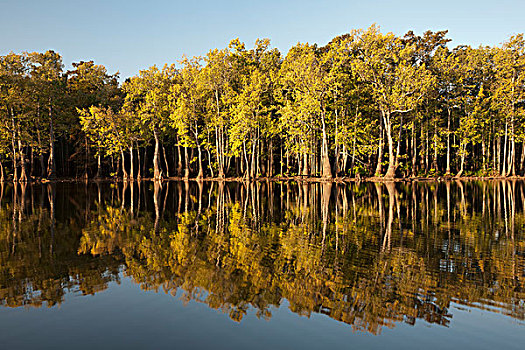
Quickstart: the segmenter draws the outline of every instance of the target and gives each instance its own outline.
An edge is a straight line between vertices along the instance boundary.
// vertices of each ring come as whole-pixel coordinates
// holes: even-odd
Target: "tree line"
[[[447,31],[427,32],[420,36],[410,32],[402,36],[382,32],[375,25],[365,30],[355,30],[335,38],[326,45],[298,43],[284,56],[265,39],[258,40],[250,50],[238,39],[232,40],[226,48],[210,50],[204,57],[184,57],[176,64],[151,67],[119,84],[118,74],[109,74],[104,66],[88,61],[73,63],[73,69],[65,71],[61,56],[57,52],[9,54],[0,57],[0,178],[27,182],[30,178],[83,177],[116,177],[127,179],[178,177],[183,178],[246,178],[307,176],[324,178],[343,177],[488,176],[516,176],[525,174],[525,42],[522,34],[513,35],[499,46],[474,48],[469,46],[448,47]]]

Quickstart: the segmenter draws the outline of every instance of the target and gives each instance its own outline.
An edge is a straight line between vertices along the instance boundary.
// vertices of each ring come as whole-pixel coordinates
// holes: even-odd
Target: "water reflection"
[[[54,305],[62,303],[66,293],[92,294],[103,290],[123,275],[131,278],[143,288],[173,294],[182,289],[184,301],[195,300],[226,313],[235,321],[240,321],[249,310],[255,310],[258,317],[270,319],[272,307],[278,307],[286,298],[292,311],[302,315],[321,313],[358,329],[378,334],[383,327],[392,327],[399,322],[414,324],[420,319],[446,327],[454,326],[451,302],[502,313],[519,320],[525,320],[525,241],[523,231],[525,223],[525,183],[506,180],[502,182],[382,183],[339,184],[281,183],[199,183],[191,182],[115,184],[103,183],[82,185],[58,184],[4,186],[0,188],[0,304],[7,307]]]

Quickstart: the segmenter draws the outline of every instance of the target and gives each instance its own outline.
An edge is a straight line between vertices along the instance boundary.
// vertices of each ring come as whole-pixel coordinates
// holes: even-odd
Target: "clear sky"
[[[525,0],[442,0],[438,1],[412,0],[339,0],[329,1],[296,0],[286,1],[262,0],[258,1],[198,0],[174,1],[162,0],[0,0],[0,53],[54,50],[62,54],[67,68],[73,62],[92,59],[98,64],[104,64],[111,73],[119,70],[124,78],[152,65],[176,62],[183,55],[204,55],[210,48],[224,48],[231,39],[238,37],[250,47],[257,38],[269,37],[274,46],[285,52],[298,42],[325,44],[333,37],[357,28],[366,28],[376,22],[383,31],[401,35],[411,29],[420,34],[426,30],[448,30],[453,46],[461,44],[480,45],[496,45],[505,41],[510,35],[525,32]]]

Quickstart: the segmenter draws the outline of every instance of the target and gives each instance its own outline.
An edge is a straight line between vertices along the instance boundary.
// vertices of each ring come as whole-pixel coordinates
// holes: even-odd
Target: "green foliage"
[[[128,79],[119,87],[118,74],[109,74],[104,66],[88,61],[73,62],[73,69],[65,72],[61,56],[54,51],[0,55],[0,155],[15,178],[26,170],[34,175],[39,167],[43,176],[59,162],[62,175],[77,174],[80,166],[87,175],[94,156],[102,155],[97,166],[114,167],[108,159],[119,152],[122,167],[136,167],[135,154],[154,164],[139,164],[140,170],[153,166],[154,177],[158,179],[173,172],[180,176],[202,176],[272,176],[276,173],[329,177],[338,176],[375,175],[376,171],[388,178],[400,175],[482,172],[492,171],[503,176],[525,173],[525,43],[522,33],[513,36],[499,47],[447,47],[446,31],[425,32],[421,37],[410,31],[402,37],[380,31],[377,25],[364,30],[355,30],[335,38],[323,47],[301,42],[291,48],[283,59],[279,50],[271,48],[269,39],[258,39],[250,50],[238,39],[232,40],[226,48],[212,49],[203,57],[184,58],[177,64],[151,67]]]

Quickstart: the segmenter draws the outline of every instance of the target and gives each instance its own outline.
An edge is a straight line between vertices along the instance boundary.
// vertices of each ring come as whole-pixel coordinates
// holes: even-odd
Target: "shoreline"
[[[508,181],[525,180],[525,176],[510,176],[506,177],[498,176],[463,176],[459,177],[451,176],[421,177],[388,178],[380,177],[364,177],[360,178],[350,177],[341,177],[327,178],[299,176],[285,176],[283,177],[259,177],[247,179],[243,177],[227,177],[223,178],[213,177],[201,178],[167,177],[155,181],[160,182],[180,181],[183,182],[189,181],[194,182],[287,182],[310,183],[340,183],[363,182],[436,182],[459,181],[498,181],[506,180]],[[122,178],[106,178],[59,178],[51,180],[47,179],[36,178],[23,182],[16,183],[33,184],[64,183],[86,183],[109,182],[117,183],[122,182],[155,182],[154,178],[129,179],[125,180]],[[1,184],[10,183],[15,183],[11,180],[4,180]]]

